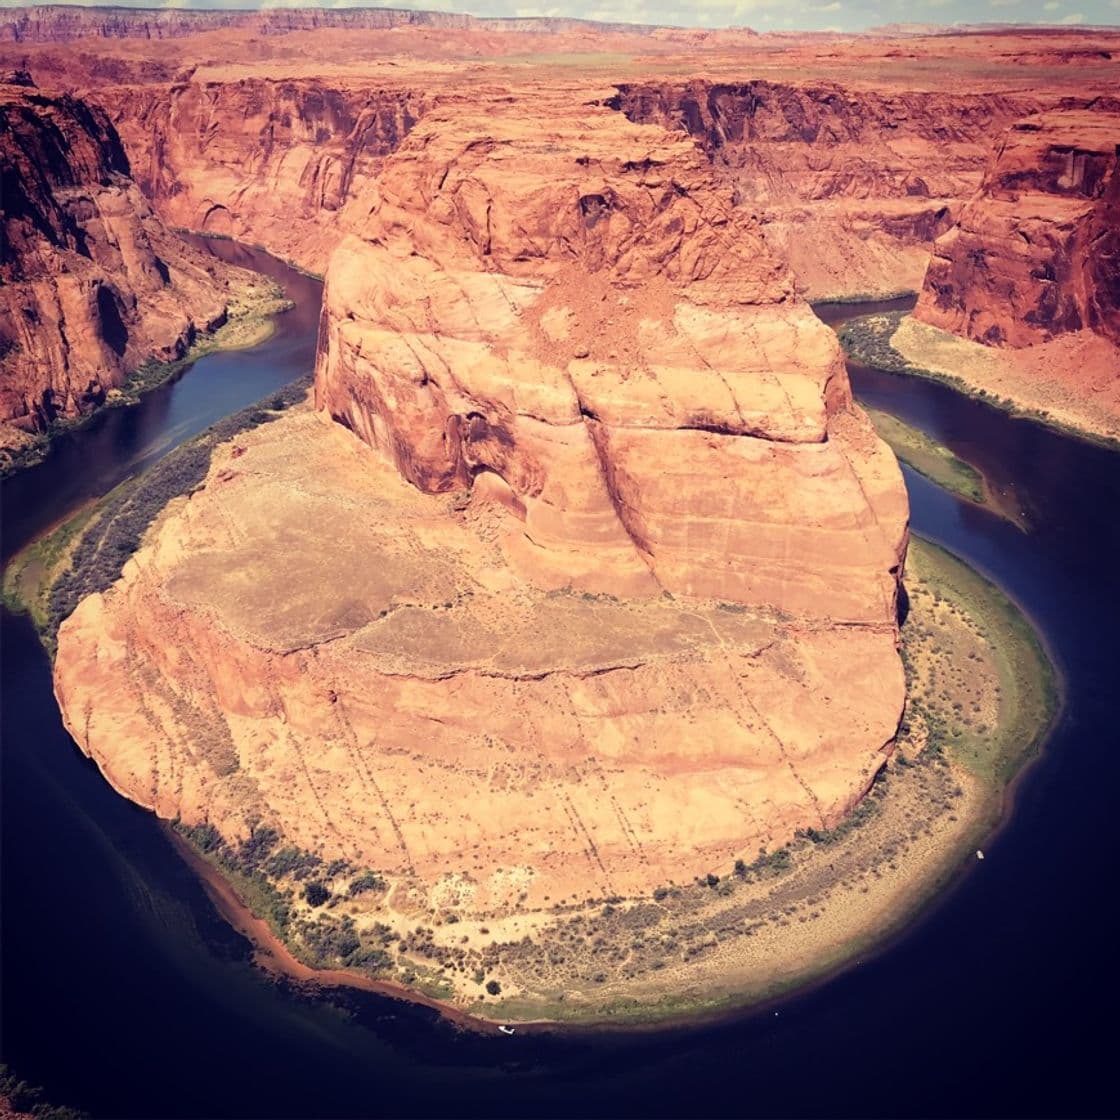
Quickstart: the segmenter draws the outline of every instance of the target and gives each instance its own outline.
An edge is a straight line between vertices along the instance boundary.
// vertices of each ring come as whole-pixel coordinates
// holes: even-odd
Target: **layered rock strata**
[[[995,152],[980,188],[960,213],[959,221],[936,243],[915,315],[919,320],[988,345],[1019,348],[1043,342],[1062,334],[1088,330],[1120,346],[1120,101],[1111,100],[1087,109],[1047,112],[1016,123],[1007,132]]]
[[[134,184],[120,139],[103,111],[69,95],[40,92],[25,75],[9,75],[14,80],[0,85],[0,170],[4,200],[0,239],[0,425],[26,432],[41,432],[56,418],[76,416],[93,408],[136,367],[150,359],[166,361],[181,357],[197,333],[222,323],[232,290],[250,284],[250,275],[213,260],[168,231]]]
[[[264,36],[329,29],[351,32],[416,28],[456,31],[482,31],[501,34],[550,34],[586,30],[601,34],[619,33],[634,37],[650,36],[660,29],[648,24],[599,22],[553,17],[529,18],[481,18],[462,13],[377,7],[353,9],[326,9],[309,5],[302,8],[228,11],[167,9],[86,8],[74,5],[45,5],[15,9],[0,25],[0,39],[21,42],[60,42],[91,37],[116,38],[173,39],[213,31],[243,30]]]
[[[425,110],[427,95],[411,89],[329,82],[248,79],[229,83],[188,83],[104,89],[97,95],[113,117],[128,149],[135,177],[149,199],[173,224],[267,245],[271,251],[321,273],[340,235],[336,216],[344,204],[376,177],[384,158],[397,147]]]
[[[350,232],[329,266],[316,379],[317,413],[293,413],[217,452],[205,486],[170,509],[112,590],[86,599],[60,630],[55,685],[71,731],[120,789],[163,815],[210,822],[234,840],[258,823],[278,828],[287,843],[382,872],[392,885],[379,919],[438,910],[495,915],[654,890],[784,842],[798,827],[830,827],[863,795],[890,749],[905,698],[897,649],[896,595],[906,548],[907,501],[896,462],[853,405],[835,338],[797,297],[754,220],[715,180],[710,164],[688,137],[641,126],[566,89],[547,97],[447,97],[426,113],[339,219]]]
[[[951,226],[954,206],[975,192],[995,139],[1010,122],[1045,105],[1044,98],[1020,94],[855,89],[836,83],[795,84],[758,80],[743,82],[703,81],[623,84],[609,103],[635,122],[677,127],[695,138],[741,201],[759,213],[768,244],[788,261],[802,291],[812,298],[919,289],[932,242]]]

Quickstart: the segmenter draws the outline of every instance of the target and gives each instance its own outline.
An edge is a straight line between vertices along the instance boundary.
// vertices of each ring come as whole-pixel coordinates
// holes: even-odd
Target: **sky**
[[[949,25],[956,23],[1006,22],[1069,25],[1120,25],[1120,0],[695,0],[683,3],[679,0],[535,0],[389,0],[381,4],[348,0],[216,0],[115,0],[117,6],[146,8],[165,7],[228,8],[265,7],[335,7],[358,6],[408,7],[442,11],[468,12],[476,16],[521,17],[543,16],[701,27],[747,26],[760,30],[826,30],[853,31],[895,22]],[[22,0],[0,0],[0,8],[19,6]]]

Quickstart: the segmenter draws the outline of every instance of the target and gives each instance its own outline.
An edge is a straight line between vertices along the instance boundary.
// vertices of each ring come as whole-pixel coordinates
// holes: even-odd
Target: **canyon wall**
[[[128,151],[135,178],[163,216],[176,225],[266,245],[273,252],[321,273],[340,235],[336,219],[342,204],[376,175],[385,156],[394,150],[425,110],[428,96],[413,89],[315,81],[278,81],[247,79],[234,82],[112,87],[99,90],[98,97],[112,115]]]
[[[954,205],[974,192],[995,138],[1008,122],[1038,108],[1044,101],[1024,95],[890,94],[874,91],[846,92],[836,84],[803,85],[756,81],[743,83],[684,82],[661,85],[622,85],[602,102],[634,122],[682,130],[703,149],[733,200],[758,215],[769,247],[790,264],[800,290],[811,299],[918,289],[933,240],[951,225]],[[160,212],[177,224],[257,241],[315,271],[322,271],[341,233],[336,215],[348,198],[356,196],[429,107],[445,96],[442,85],[396,79],[380,82],[246,79],[115,86],[99,82],[97,98],[107,107],[126,144],[137,179]]]
[[[740,202],[759,214],[768,243],[788,260],[801,289],[811,298],[918,289],[933,240],[949,228],[956,205],[975,191],[996,137],[1012,121],[1046,105],[1046,97],[1021,93],[858,90],[835,83],[791,84],[757,80],[737,83],[704,81],[624,84],[608,103],[638,123],[656,123],[683,130],[697,140]]]
[[[1120,346],[1120,100],[1099,98],[1091,107],[1054,110],[1014,123],[1000,140],[977,192],[961,210],[957,224],[937,241],[915,315],[918,320],[987,345],[1016,348],[1029,347],[1067,333],[1090,331]]]
[[[13,431],[40,432],[58,417],[73,417],[94,407],[134,368],[149,359],[172,360],[181,356],[200,329],[205,330],[223,321],[232,284],[247,277],[195,250],[167,230],[129,176],[129,166],[120,139],[104,111],[71,96],[39,91],[24,74],[0,84],[0,173],[4,203],[0,251],[0,423],[7,431],[5,444],[18,440]]]
[[[347,31],[391,30],[398,28],[412,28],[518,34],[552,34],[585,30],[600,34],[651,35],[660,30],[652,25],[604,22],[551,17],[531,18],[481,18],[462,13],[374,7],[333,9],[310,6],[294,9],[196,11],[179,9],[136,9],[63,5],[46,5],[15,9],[0,22],[0,39],[21,42],[59,42],[91,37],[157,40],[189,36],[210,31],[243,30],[264,36],[327,29]]]

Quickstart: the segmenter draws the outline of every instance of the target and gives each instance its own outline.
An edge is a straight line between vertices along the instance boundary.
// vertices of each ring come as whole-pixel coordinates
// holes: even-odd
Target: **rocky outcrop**
[[[863,796],[892,747],[906,688],[897,649],[897,594],[907,541],[907,499],[895,460],[853,405],[836,339],[799,298],[746,207],[737,206],[689,137],[643,126],[564,87],[441,96],[336,219],[347,235],[328,268],[313,411],[294,412],[216,451],[207,482],[161,520],[113,589],[85,599],[59,630],[55,685],[70,729],[119,789],[163,815],[212,824],[233,840],[265,824],[294,846],[377,870],[391,886],[377,919],[400,924],[438,908],[500,920],[560,903],[642,895],[783,842],[799,827],[831,827]]]
[[[789,261],[801,289],[813,299],[918,288],[932,241],[950,227],[953,207],[976,189],[994,138],[1011,121],[1042,106],[1042,99],[1022,95],[856,90],[832,83],[796,84],[759,80],[734,83],[703,81],[657,84],[623,84],[607,103],[635,122],[674,127],[693,135],[740,201],[758,213],[769,245]]]
[[[459,491],[483,475],[484,489],[515,511],[517,527],[507,540],[512,563],[544,582],[624,595],[665,590],[891,625],[906,511],[891,457],[852,414],[846,376],[834,338],[794,294],[781,262],[768,252],[757,223],[719,184],[710,166],[686,137],[633,125],[606,109],[576,114],[564,97],[538,97],[529,122],[525,104],[499,97],[479,105],[448,99],[426,116],[384,167],[368,197],[356,198],[342,218],[356,233],[331,259],[315,398],[426,492]],[[828,515],[798,504],[828,491]]]
[[[129,153],[134,176],[163,217],[179,226],[265,244],[274,252],[320,273],[340,235],[335,217],[345,202],[375,177],[385,156],[394,150],[424,112],[428,97],[411,89],[321,82],[249,79],[226,83],[188,83],[103,89],[97,94],[114,119]]]
[[[103,111],[73,97],[38,91],[25,76],[9,75],[16,79],[0,86],[0,172],[4,205],[0,246],[0,424],[26,432],[40,432],[58,417],[73,417],[94,408],[133,369],[149,359],[168,361],[181,357],[197,333],[223,322],[232,285],[247,281],[247,274],[220,264],[168,232],[129,176],[129,165],[117,133]]]
[[[1011,126],[997,148],[978,191],[962,209],[957,224],[936,243],[915,316],[923,322],[988,345],[1016,348],[1034,345],[1070,332],[1090,331],[1120,346],[1120,101],[1100,99],[1088,108],[1057,110],[1030,117]]]

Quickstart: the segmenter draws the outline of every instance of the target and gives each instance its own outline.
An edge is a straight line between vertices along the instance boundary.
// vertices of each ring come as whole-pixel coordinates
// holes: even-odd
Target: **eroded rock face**
[[[265,244],[274,252],[321,273],[339,236],[335,217],[345,202],[375,177],[385,156],[394,151],[425,109],[426,95],[404,88],[389,89],[342,83],[248,79],[236,82],[114,87],[100,90],[98,96],[114,118],[128,149],[135,178],[162,214],[176,225]]]
[[[621,594],[668,590],[889,625],[893,619],[906,513],[893,459],[852,414],[846,375],[834,338],[799,299],[745,207],[735,206],[689,139],[631,124],[606,108],[572,110],[560,97],[534,120],[520,102],[444,102],[423,120],[386,165],[369,198],[357,198],[343,219],[362,231],[338,249],[329,271],[315,399],[394,463],[405,478],[429,493],[463,490],[484,474],[484,491],[502,497],[519,522],[506,541],[511,561],[535,581]]]
[[[60,629],[55,684],[70,730],[122,791],[164,815],[211,822],[233,840],[257,823],[277,827],[287,843],[377,869],[392,882],[382,918],[449,906],[462,913],[506,915],[558,903],[647,893],[837,821],[864,794],[892,744],[905,693],[897,646],[896,594],[906,546],[907,500],[895,459],[853,407],[836,340],[798,297],[746,208],[736,206],[690,138],[637,124],[570,89],[522,98],[503,90],[440,98],[337,217],[348,235],[330,262],[316,379],[317,410],[292,413],[217,452],[206,485],[169,510],[114,589],[86,599]]]
[[[57,417],[73,417],[99,404],[129,371],[148,359],[172,360],[181,356],[197,332],[223,320],[230,280],[242,274],[199,253],[166,229],[134,184],[120,140],[104,112],[70,96],[42,92],[20,79],[0,86],[0,171],[3,193],[2,241],[0,245],[0,423],[39,432]]]
[[[836,83],[800,84],[760,81],[729,83],[692,81],[660,85],[622,84],[601,100],[636,123],[682,130],[702,146],[720,182],[759,216],[768,246],[791,266],[798,288],[811,298],[919,288],[932,240],[951,226],[954,206],[975,191],[994,140],[1011,121],[1044,106],[1044,100],[1023,95],[851,92]],[[137,180],[161,213],[176,223],[264,243],[308,268],[321,272],[340,236],[339,209],[362,192],[428,107],[442,96],[443,83],[251,79],[114,85],[111,75],[96,77],[97,91],[124,139]]]
[[[1099,98],[1092,108],[1057,110],[1030,117],[1011,126],[999,145],[977,193],[962,210],[957,225],[937,241],[915,315],[921,321],[987,345],[1018,348],[1034,345],[1067,333],[1088,330],[1120,346],[1120,101]]]
[[[679,128],[697,139],[737,198],[760,214],[767,243],[788,261],[801,289],[811,298],[919,288],[932,241],[950,227],[954,207],[976,189],[994,140],[1010,121],[1042,107],[1042,100],[1021,94],[856,90],[834,83],[793,84],[759,80],[737,83],[702,81],[622,85],[609,103],[634,121]]]

